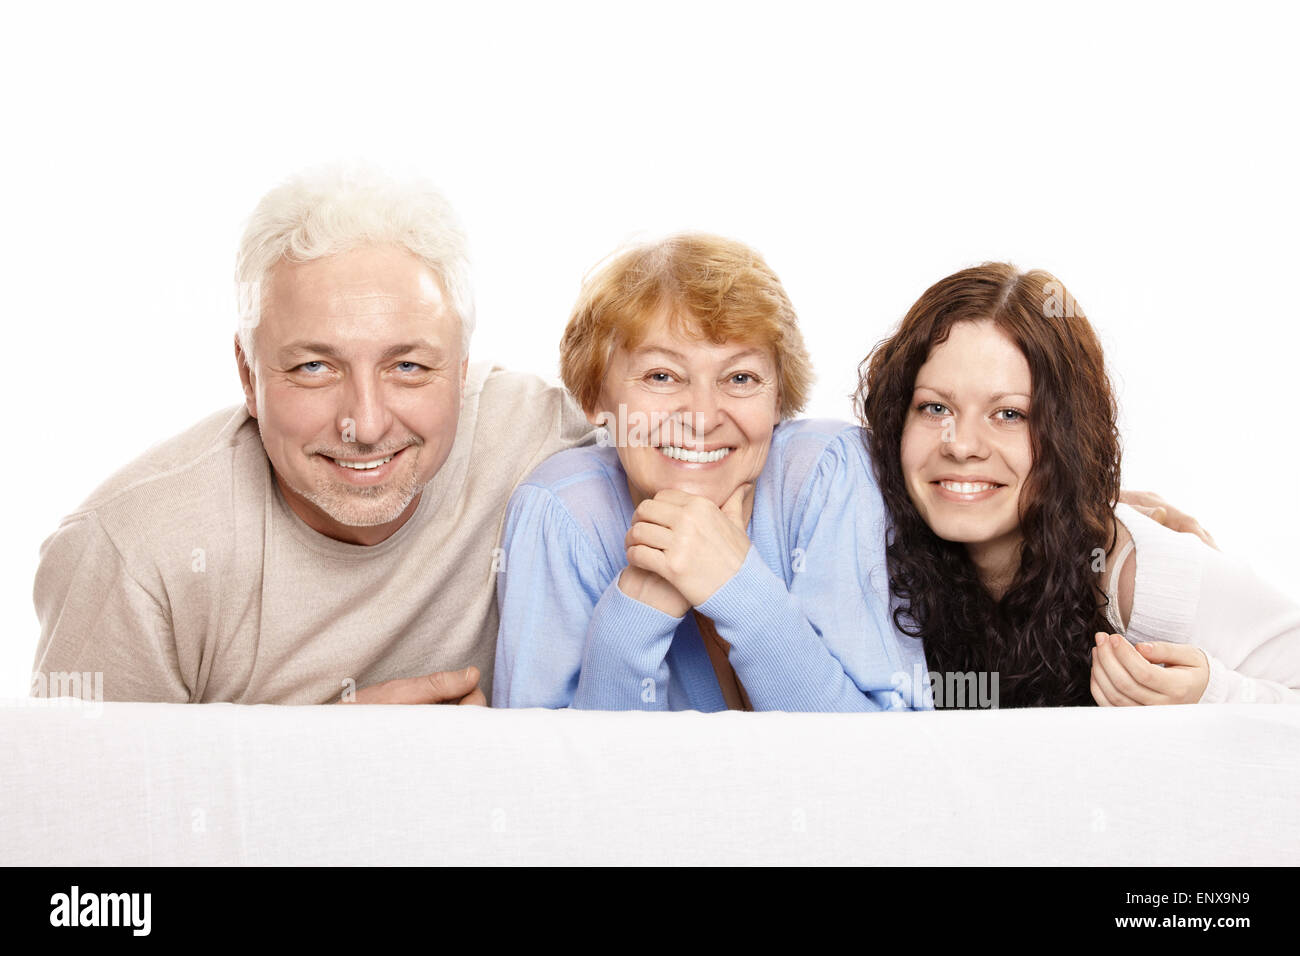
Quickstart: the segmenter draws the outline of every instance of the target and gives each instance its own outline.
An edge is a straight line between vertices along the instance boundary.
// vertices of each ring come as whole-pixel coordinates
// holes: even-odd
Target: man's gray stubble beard
[[[424,488],[424,484],[418,481],[418,446],[406,446],[416,448],[417,459],[410,466],[409,477],[404,484],[395,489],[383,486],[351,487],[341,483],[334,487],[321,491],[310,492],[289,486],[294,491],[339,524],[352,527],[371,527],[386,524],[397,519]],[[351,510],[360,502],[396,493],[400,501],[391,508],[383,511],[363,511],[358,514]]]

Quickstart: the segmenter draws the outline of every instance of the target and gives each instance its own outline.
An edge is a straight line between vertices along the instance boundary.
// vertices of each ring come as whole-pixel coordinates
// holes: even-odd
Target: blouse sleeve
[[[525,484],[514,493],[508,506],[502,544],[503,562],[497,590],[500,619],[494,675],[493,706],[601,709],[667,709],[667,652],[680,618],[673,618],[624,595],[617,583],[619,569],[598,553],[562,505],[549,490]]]
[[[924,669],[918,641],[905,648],[891,623],[887,592],[881,587],[884,570],[883,508],[865,450],[854,446],[858,431],[849,429],[827,444],[810,476],[795,489],[786,489],[786,580],[771,570],[752,546],[741,571],[698,609],[714,620],[719,632],[731,645],[730,660],[756,709],[803,711],[869,711],[924,707],[923,699],[913,685]]]

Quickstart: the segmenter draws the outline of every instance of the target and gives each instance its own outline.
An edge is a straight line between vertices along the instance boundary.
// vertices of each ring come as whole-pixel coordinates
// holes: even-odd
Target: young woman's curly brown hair
[[[877,345],[860,367],[856,401],[892,525],[887,553],[891,591],[901,600],[894,620],[903,632],[922,639],[931,671],[998,673],[998,707],[1092,705],[1089,684],[1094,633],[1111,630],[1105,619],[1105,596],[1097,584],[1097,559],[1115,546],[1113,509],[1120,487],[1120,453],[1116,404],[1097,337],[1073,299],[1051,274],[1041,271],[1020,272],[1005,263],[990,263],[948,276],[928,289],[909,311],[893,336]],[[991,320],[1023,352],[1032,376],[1032,409],[1028,419],[1033,464],[1019,500],[1021,543],[1019,570],[999,600],[982,585],[964,545],[941,539],[931,531],[909,497],[901,465],[900,446],[918,371],[957,322]]]

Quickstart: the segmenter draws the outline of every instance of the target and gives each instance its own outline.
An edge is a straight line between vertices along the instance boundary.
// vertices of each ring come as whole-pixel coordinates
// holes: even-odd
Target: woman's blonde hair
[[[793,307],[779,280],[757,252],[740,242],[709,234],[685,233],[620,251],[586,277],[561,342],[561,374],[566,387],[585,411],[594,410],[609,361],[616,347],[637,348],[655,319],[666,312],[673,330],[718,344],[733,341],[769,348],[775,358],[782,419],[795,416],[806,404],[813,373]]]

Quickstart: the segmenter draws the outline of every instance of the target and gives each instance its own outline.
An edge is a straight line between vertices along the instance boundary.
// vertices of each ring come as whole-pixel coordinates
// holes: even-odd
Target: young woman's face
[[[934,348],[917,374],[911,404],[901,438],[901,462],[908,494],[928,526],[941,538],[974,546],[994,545],[1019,540],[1019,499],[1032,464],[1028,417],[1031,412],[1031,374],[1026,360],[1016,345],[990,321],[964,321],[953,326],[946,341]]]

